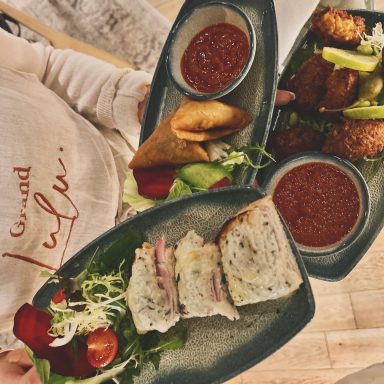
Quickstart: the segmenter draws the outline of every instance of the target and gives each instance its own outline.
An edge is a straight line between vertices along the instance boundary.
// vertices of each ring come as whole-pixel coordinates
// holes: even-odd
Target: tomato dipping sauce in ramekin
[[[277,183],[273,193],[273,200],[285,221],[295,241],[300,245],[317,248],[328,247],[343,240],[352,230],[358,221],[361,205],[359,193],[355,183],[348,175],[335,166],[327,163],[314,161],[297,166],[287,171]]]
[[[201,92],[215,92],[227,87],[241,73],[247,62],[250,51],[250,45],[247,36],[241,29],[234,25],[227,23],[220,23],[209,26],[205,28],[194,36],[185,50],[181,60],[181,72],[184,79],[191,87]]]

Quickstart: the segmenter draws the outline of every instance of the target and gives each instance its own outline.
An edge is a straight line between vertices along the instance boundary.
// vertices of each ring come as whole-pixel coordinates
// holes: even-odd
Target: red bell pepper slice
[[[232,185],[230,180],[226,177],[213,184],[209,189],[223,188],[222,187],[230,186]]]
[[[169,192],[174,181],[176,177],[176,168],[169,166],[165,166],[163,167],[134,169],[133,174],[138,186],[138,191],[140,195],[146,197],[155,199],[164,198],[168,196]]]
[[[34,353],[38,358],[46,359],[50,362],[52,371],[58,374],[66,376],[72,376],[76,378],[86,378],[95,374],[95,370],[86,359],[87,347],[83,338],[77,338],[77,349],[75,353],[70,343],[60,347],[52,347],[48,345],[55,339],[47,333],[51,326],[51,322],[52,316],[38,308],[26,303],[17,312],[14,318],[14,326],[13,331],[16,337],[26,344]]]

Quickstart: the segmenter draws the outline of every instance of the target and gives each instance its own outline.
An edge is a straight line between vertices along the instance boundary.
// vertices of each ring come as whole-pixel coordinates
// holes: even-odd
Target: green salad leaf
[[[26,351],[28,356],[31,360],[36,368],[38,374],[41,381],[41,384],[49,384],[50,382],[50,364],[48,360],[44,359],[37,358],[29,347],[25,346]]]
[[[189,185],[179,178],[176,178],[167,197],[165,201],[169,201],[179,197],[190,195],[192,194],[192,191]]]
[[[118,235],[120,237],[106,246],[99,246],[96,250],[87,267],[87,271],[91,274],[94,273],[106,274],[118,271],[120,266],[123,261],[126,268],[130,270],[135,252],[135,249],[141,247],[144,240],[143,235],[130,229],[128,232]]]
[[[138,187],[132,171],[126,173],[126,178],[124,184],[124,190],[122,200],[129,205],[138,212],[141,212],[149,208],[153,207],[157,204],[156,201],[145,197],[141,196],[138,191]]]

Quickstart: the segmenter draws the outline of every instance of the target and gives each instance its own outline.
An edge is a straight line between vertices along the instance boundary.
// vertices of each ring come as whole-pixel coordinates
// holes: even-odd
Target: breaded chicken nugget
[[[322,42],[324,45],[345,48],[351,48],[357,46],[360,42],[361,36],[366,30],[364,18],[357,16],[354,17],[344,10],[339,9],[335,9],[331,7],[327,7],[325,8],[316,10],[313,16],[311,29]]]
[[[288,81],[288,89],[296,94],[296,98],[295,103],[300,110],[310,112],[317,111],[319,103],[323,98],[326,92],[326,81],[333,71],[334,65],[331,63],[323,59],[321,55],[314,55],[303,63],[298,70],[295,76]]]
[[[346,107],[355,102],[358,97],[359,75],[358,71],[346,68],[343,68],[332,72],[332,73],[326,81],[326,94],[319,104],[318,108],[324,107],[328,109],[337,109]],[[323,117],[327,119],[333,120],[340,117],[340,113],[323,112]]]
[[[384,120],[345,120],[344,122],[336,127],[328,133],[325,143],[322,149],[322,152],[334,154],[352,161],[356,161],[365,157],[371,158],[384,150]]]

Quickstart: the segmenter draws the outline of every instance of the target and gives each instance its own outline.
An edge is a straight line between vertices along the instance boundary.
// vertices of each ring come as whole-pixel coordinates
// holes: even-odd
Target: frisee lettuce
[[[373,28],[372,27],[371,35],[364,33],[362,37],[361,36],[361,40],[360,44],[363,45],[368,45],[373,47],[376,48],[380,54],[384,46],[384,34],[382,24],[380,21],[378,24],[377,22]]]
[[[126,315],[128,308],[125,302],[125,293],[127,286],[122,270],[123,261],[118,272],[114,272],[105,275],[95,274],[89,274],[83,281],[81,285],[81,299],[77,300],[69,299],[64,305],[61,303],[55,304],[52,301],[48,309],[53,317],[49,334],[56,338],[51,346],[58,346],[66,344],[76,335],[86,335],[100,328],[109,328],[113,324],[115,319]],[[81,312],[77,309],[81,307]]]

